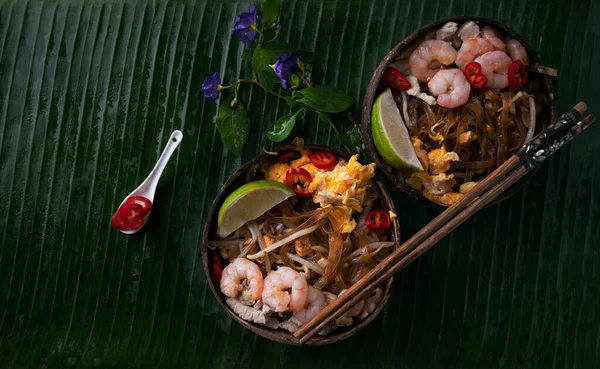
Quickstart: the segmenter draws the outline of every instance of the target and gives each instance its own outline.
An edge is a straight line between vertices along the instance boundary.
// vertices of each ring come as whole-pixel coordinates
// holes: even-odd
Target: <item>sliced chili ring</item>
[[[297,159],[301,157],[302,156],[300,152],[294,149],[287,149],[289,150],[284,150],[280,152],[279,151],[278,159],[278,163],[287,163]]]
[[[393,67],[388,67],[385,71],[383,75],[382,80],[385,85],[394,89],[401,90],[405,90],[403,91],[409,90],[412,86],[410,82],[406,78],[399,70]]]
[[[336,166],[338,162],[338,158],[332,153],[328,151],[322,150],[318,150],[312,152],[308,155],[309,159],[314,166],[320,169],[328,169],[332,168]]]
[[[310,197],[311,193],[308,188],[312,180],[312,176],[306,169],[302,168],[292,168],[287,171],[286,176],[286,183],[298,196],[303,197]]]
[[[218,250],[214,250],[213,253],[212,277],[215,283],[220,283],[220,282],[222,275],[222,268],[221,261]]]
[[[141,196],[130,196],[125,202],[123,205],[130,204],[141,206],[141,212],[140,210],[141,215],[145,215],[151,211],[152,207],[152,203],[148,198]]]
[[[374,209],[369,212],[366,217],[365,222],[366,227],[371,231],[386,231],[391,225],[391,219],[388,210],[382,209]]]
[[[485,87],[487,83],[487,78],[482,72],[482,68],[480,63],[474,61],[469,63],[465,66],[464,73],[467,79],[473,88],[480,89]]]
[[[118,209],[113,215],[111,219],[111,226],[116,229],[120,230],[124,230],[128,229],[126,218]]]
[[[513,90],[517,90],[523,86],[527,82],[528,74],[526,69],[523,63],[519,60],[515,60],[508,68],[507,76],[509,87]]]
[[[146,216],[149,214],[152,208],[152,202],[148,199],[142,196],[130,196],[119,208],[114,214],[111,220],[111,225],[115,228],[121,230],[137,229],[144,225]]]

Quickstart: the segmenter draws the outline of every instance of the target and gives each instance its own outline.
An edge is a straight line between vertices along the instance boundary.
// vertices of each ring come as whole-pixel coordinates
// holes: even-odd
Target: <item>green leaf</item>
[[[331,113],[335,113],[343,111],[354,103],[354,99],[339,90],[327,85],[318,85],[320,86],[308,87],[303,89],[298,92],[304,96],[298,102],[308,105],[320,111]]]
[[[265,1],[262,7],[263,19],[264,24],[268,26],[276,22],[279,16],[280,8],[279,3],[275,0],[265,0]]]
[[[351,130],[347,131],[347,135],[350,137],[351,143],[351,147],[357,148],[361,149],[363,145],[363,141],[362,134],[360,127],[358,124],[354,124]]]
[[[347,134],[339,133],[340,134],[336,134],[336,136],[344,146],[348,148],[353,148],[351,139]]]
[[[232,95],[221,104],[216,121],[217,128],[221,135],[221,139],[224,145],[233,153],[238,157],[241,153],[242,149],[248,139],[249,133],[249,120],[247,112],[243,105],[238,102],[236,107],[232,109],[230,105],[235,95]]]
[[[286,99],[286,103],[287,102],[289,107],[292,107],[297,105],[296,101],[295,100],[292,96],[288,96],[284,99]]]
[[[284,140],[288,137],[292,130],[295,124],[297,115],[304,109],[300,109],[294,113],[289,115],[282,116],[275,124],[273,128],[267,133],[268,138],[275,142],[280,142]]]
[[[247,61],[251,61],[253,59],[252,52],[250,51],[246,51],[241,55],[241,59]]]
[[[361,133],[359,125],[353,125],[353,128],[345,133],[336,134],[337,138],[341,141],[344,146],[350,149],[353,154],[357,154],[361,153],[363,146],[363,142]]]
[[[299,76],[295,74],[291,74],[290,76],[290,80],[292,88],[297,88],[300,82],[300,80]]]
[[[344,145],[351,149],[353,153],[360,153],[363,147],[363,141],[361,132],[359,124],[353,124],[353,127],[344,134],[337,135],[340,140],[344,143]]]
[[[252,59],[252,68],[257,75],[260,82],[267,90],[273,90],[274,84],[280,82],[279,78],[272,69],[271,65],[274,65],[279,54],[288,52],[292,50],[288,44],[279,40],[275,40],[268,43],[265,47],[259,46],[255,48]]]

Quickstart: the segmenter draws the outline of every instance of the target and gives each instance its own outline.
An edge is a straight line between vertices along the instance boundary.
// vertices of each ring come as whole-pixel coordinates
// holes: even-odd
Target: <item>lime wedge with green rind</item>
[[[395,168],[400,168],[409,169],[415,171],[423,171],[424,169],[419,161],[414,148],[408,131],[404,123],[390,89],[388,88],[382,94],[377,97],[372,109],[372,134],[374,142],[378,152],[386,163]]]
[[[223,239],[249,221],[257,218],[281,202],[295,195],[294,191],[284,184],[276,181],[268,180],[260,180],[245,184],[234,191],[226,198],[218,213],[218,218],[217,235]]]

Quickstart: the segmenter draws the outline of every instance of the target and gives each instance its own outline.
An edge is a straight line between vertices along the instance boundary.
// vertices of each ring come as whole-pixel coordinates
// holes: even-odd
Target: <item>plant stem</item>
[[[302,80],[307,86],[312,87],[312,84],[305,78],[304,73],[298,73],[299,76]]]
[[[277,97],[286,101],[286,97],[278,93],[269,90],[265,88],[255,79],[251,80],[245,79],[239,79],[237,83],[249,83],[258,86],[268,93]],[[340,134],[333,121],[328,117],[328,122],[330,125],[332,130],[338,135]],[[315,109],[305,104],[297,103],[302,108],[318,113],[319,112]],[[344,145],[347,151],[351,152],[350,148]],[[305,83],[309,83],[306,81],[305,79]]]

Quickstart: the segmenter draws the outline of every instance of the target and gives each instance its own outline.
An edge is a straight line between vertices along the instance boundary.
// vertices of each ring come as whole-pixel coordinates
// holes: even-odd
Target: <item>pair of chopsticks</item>
[[[337,318],[418,257],[509,188],[589,126],[596,119],[591,115],[583,116],[587,108],[585,103],[581,102],[563,115],[553,124],[535,137],[520,150],[478,184],[453,205],[448,208],[387,257],[361,279],[304,325],[293,335],[303,344],[333,320]]]

